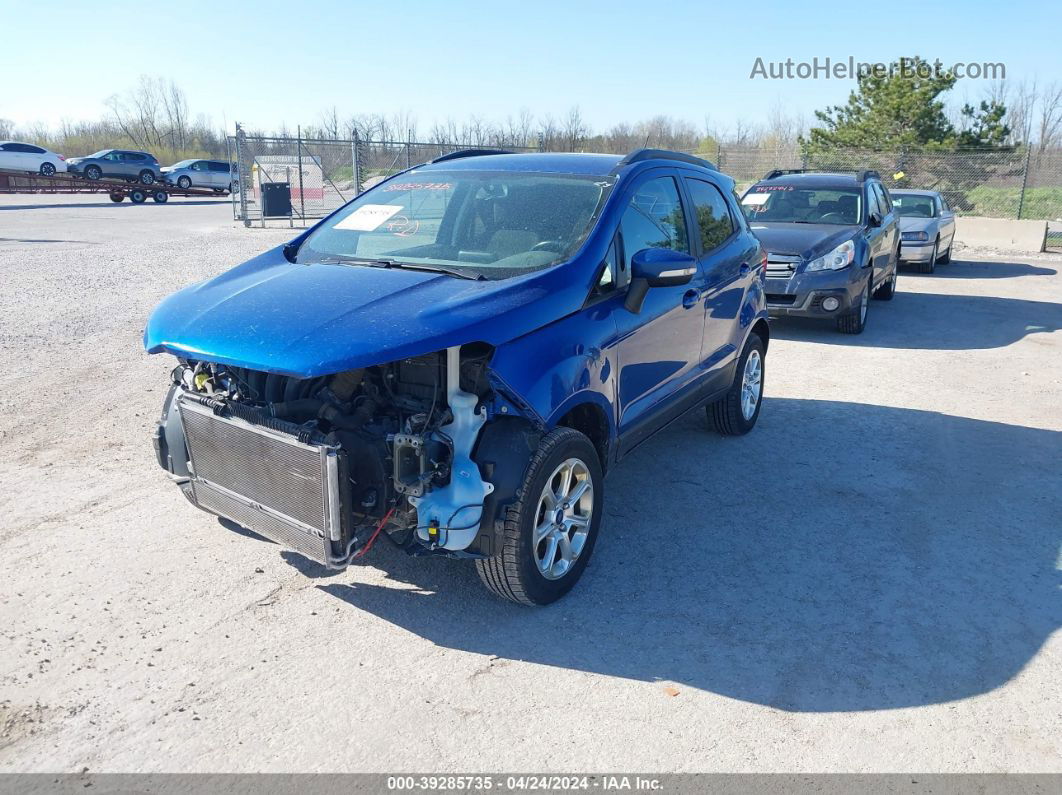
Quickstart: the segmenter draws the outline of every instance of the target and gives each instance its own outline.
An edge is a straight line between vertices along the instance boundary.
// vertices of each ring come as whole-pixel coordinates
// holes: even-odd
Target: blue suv
[[[413,554],[472,558],[485,585],[500,596],[525,604],[547,604],[574,586],[590,559],[602,518],[604,472],[656,432],[694,408],[706,407],[709,423],[721,434],[744,434],[754,427],[760,410],[769,333],[764,288],[766,258],[739,208],[732,180],[698,157],[645,149],[624,157],[590,154],[517,154],[470,150],[444,156],[387,179],[285,245],[165,299],[153,313],[144,335],[148,352],[174,354],[178,361],[154,440],[159,463],[195,505],[334,569],[363,556],[381,535]]]

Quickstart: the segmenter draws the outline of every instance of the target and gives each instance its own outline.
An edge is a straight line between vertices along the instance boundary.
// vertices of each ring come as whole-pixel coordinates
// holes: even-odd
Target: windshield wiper
[[[468,271],[431,264],[421,264],[401,262],[393,259],[385,258],[372,258],[338,255],[330,255],[315,261],[319,264],[361,264],[373,267],[405,269],[444,273],[455,277],[473,280],[487,280],[483,274],[473,271]]]

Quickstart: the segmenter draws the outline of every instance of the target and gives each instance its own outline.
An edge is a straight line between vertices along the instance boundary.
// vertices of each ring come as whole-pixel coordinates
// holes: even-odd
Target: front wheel
[[[706,406],[707,417],[710,425],[720,435],[743,435],[752,430],[756,423],[761,407],[764,382],[765,349],[762,339],[753,332],[749,337],[737,366],[734,380],[727,394],[722,398]]]
[[[100,179],[102,175],[102,171],[101,168],[95,165],[89,165],[84,170],[84,174],[85,178],[95,181]]]
[[[920,272],[926,274],[934,273],[935,269],[935,265],[938,259],[939,253],[939,237],[934,243],[934,247],[930,257],[927,262],[920,263]]]
[[[866,285],[861,293],[857,306],[847,313],[837,318],[837,327],[840,332],[850,334],[859,334],[864,331],[868,312],[871,289],[872,275],[868,277]]]
[[[526,470],[516,503],[505,509],[502,547],[491,557],[476,560],[477,571],[485,586],[496,595],[525,605],[546,605],[565,595],[581,577],[593,550],[601,520],[603,500],[603,476],[597,452],[588,438],[577,430],[561,427],[551,432],[542,439]]]
[[[191,179],[187,175],[183,175],[177,179],[177,184],[181,189],[188,190],[191,186]]]
[[[874,298],[878,300],[889,301],[895,296],[898,277],[898,260],[890,278],[880,286],[874,293]]]
[[[55,165],[49,162],[45,162],[40,165],[39,173],[43,176],[51,176],[56,173],[56,169]]]

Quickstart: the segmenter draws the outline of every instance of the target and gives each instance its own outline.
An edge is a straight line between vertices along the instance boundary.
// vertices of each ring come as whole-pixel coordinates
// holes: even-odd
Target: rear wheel
[[[186,190],[191,187],[191,179],[187,175],[183,175],[177,179],[177,185],[182,189]]]
[[[39,173],[44,176],[50,176],[56,174],[56,169],[55,165],[49,162],[45,162],[40,165]]]
[[[837,327],[840,332],[850,334],[861,334],[865,328],[870,299],[872,277],[868,277],[867,282],[861,294],[857,305],[849,312],[837,318]]]
[[[139,173],[139,182],[145,185],[149,185],[155,182],[155,176],[153,172],[149,170],[144,170]]]
[[[124,200],[124,194],[119,192],[113,192],[109,194],[109,197],[112,202],[119,203]]]
[[[168,201],[169,195],[166,191],[161,189],[159,190],[155,190],[152,194],[152,198],[154,202],[159,203],[165,203]]]
[[[95,165],[89,165],[84,170],[84,176],[90,180],[99,180],[102,175],[102,171],[100,167]]]
[[[558,428],[543,438],[528,466],[516,502],[505,510],[503,546],[492,557],[476,560],[477,571],[485,586],[498,596],[526,605],[544,605],[559,599],[571,589],[581,576],[591,555],[601,521],[603,498],[603,477],[596,449],[587,437],[574,429]]]
[[[137,188],[129,191],[129,197],[132,203],[136,204],[145,203],[147,196],[147,192],[141,189]]]
[[[721,435],[742,435],[748,433],[755,426],[760,410],[763,392],[765,352],[763,342],[757,334],[753,333],[749,337],[737,366],[734,380],[730,389],[724,397],[706,406],[707,415],[710,426]]]

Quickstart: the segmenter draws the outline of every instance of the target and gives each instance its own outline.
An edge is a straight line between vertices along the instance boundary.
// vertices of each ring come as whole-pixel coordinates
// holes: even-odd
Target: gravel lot
[[[291,235],[287,229],[247,230],[233,223],[227,202],[181,200],[138,206],[91,197],[0,197],[0,367],[7,385],[0,393],[0,771],[417,771],[646,769],[664,771],[1062,771],[1062,260],[1040,257],[986,259],[968,250],[930,277],[904,273],[894,302],[872,304],[867,333],[853,338],[810,323],[776,323],[768,362],[767,397],[758,429],[747,438],[722,439],[706,432],[700,415],[683,419],[610,474],[603,534],[583,582],[567,599],[547,609],[524,609],[488,597],[468,564],[410,559],[382,544],[363,565],[333,576],[269,544],[227,530],[186,503],[154,463],[148,435],[162,402],[171,360],[144,354],[139,339],[149,309],[176,287],[212,275]]]

